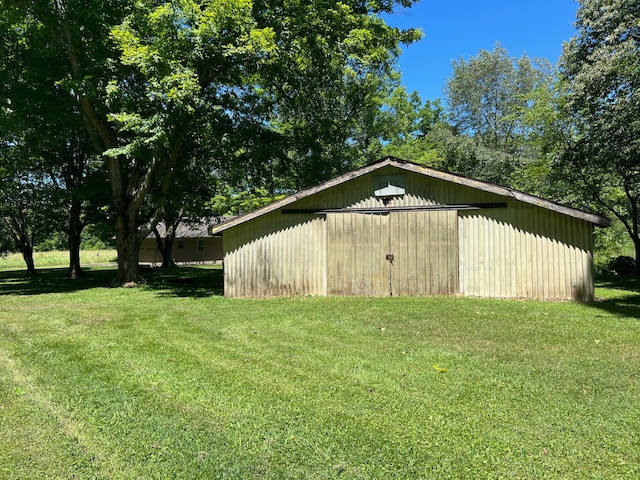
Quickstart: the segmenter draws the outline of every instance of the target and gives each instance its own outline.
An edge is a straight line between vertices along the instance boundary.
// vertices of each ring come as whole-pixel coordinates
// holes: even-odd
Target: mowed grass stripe
[[[196,277],[196,286],[172,286],[164,274],[152,274],[146,287],[133,289],[81,288],[25,294],[7,292],[0,297],[0,347],[52,406],[51,410],[17,407],[28,395],[10,395],[13,412],[22,411],[21,423],[39,423],[55,439],[58,415],[67,416],[87,439],[74,474],[79,478],[503,478],[507,476],[554,478],[628,478],[637,474],[640,463],[638,417],[640,371],[638,365],[639,321],[632,315],[639,303],[633,290],[610,289],[607,294],[618,299],[591,306],[569,303],[528,302],[449,298],[308,298],[230,301],[214,295],[203,295],[214,273],[205,269],[179,269],[180,274]],[[78,456],[66,440],[39,450],[36,465],[59,465],[46,471],[48,478],[69,478],[67,460]],[[0,453],[0,470],[20,479],[38,473],[19,461],[21,444]],[[13,439],[5,430],[0,442]]]
[[[43,387],[36,386],[27,376],[22,368],[12,359],[0,352],[0,366],[8,380],[5,391],[12,394],[3,408],[3,418],[7,418],[13,405],[16,415],[11,415],[14,425],[7,421],[3,434],[11,436],[22,446],[28,445],[27,452],[14,452],[18,457],[25,453],[27,457],[22,460],[30,478],[48,478],[66,475],[73,477],[83,465],[88,467],[86,474],[92,472],[99,477],[109,478],[110,473],[126,471],[127,466],[116,457],[111,450],[105,447],[100,435],[94,431],[89,433],[83,420],[75,418],[71,410],[51,397]],[[32,410],[40,421],[35,424],[19,421],[23,409],[27,411]],[[56,456],[52,458],[48,457],[51,451],[66,445],[66,451],[63,458]],[[13,476],[11,468],[3,468],[8,478]],[[6,442],[5,447],[11,448],[14,442]],[[17,400],[19,404],[10,405]]]

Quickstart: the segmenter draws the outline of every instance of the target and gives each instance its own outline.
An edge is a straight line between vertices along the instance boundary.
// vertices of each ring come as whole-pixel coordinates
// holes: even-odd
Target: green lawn
[[[602,300],[591,304],[488,300],[459,298],[304,298],[261,300],[227,300],[221,297],[221,271],[217,268],[181,268],[169,274],[148,273],[146,287],[108,289],[114,270],[89,269],[89,278],[79,281],[64,279],[65,270],[43,270],[31,280],[18,271],[0,271],[0,478],[36,479],[357,478],[640,478],[640,283],[636,280],[600,282],[596,293]]]

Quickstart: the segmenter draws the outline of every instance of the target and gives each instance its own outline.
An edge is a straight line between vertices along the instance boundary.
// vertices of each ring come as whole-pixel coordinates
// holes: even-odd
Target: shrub
[[[629,256],[621,255],[616,257],[611,258],[607,265],[606,269],[607,273],[608,273],[620,276],[633,275],[635,272],[635,267],[636,263],[635,259]]]

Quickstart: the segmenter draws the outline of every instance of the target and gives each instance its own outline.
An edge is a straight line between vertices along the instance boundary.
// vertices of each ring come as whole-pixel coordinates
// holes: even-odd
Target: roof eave
[[[287,206],[299,200],[324,190],[341,184],[387,166],[392,166],[413,172],[492,193],[544,208],[586,221],[600,227],[610,227],[611,221],[606,217],[587,212],[563,205],[515,190],[486,182],[455,174],[438,170],[402,160],[394,157],[385,157],[380,160],[317,185],[303,190],[248,213],[233,218],[210,229],[210,235],[219,234],[228,229],[268,213]]]

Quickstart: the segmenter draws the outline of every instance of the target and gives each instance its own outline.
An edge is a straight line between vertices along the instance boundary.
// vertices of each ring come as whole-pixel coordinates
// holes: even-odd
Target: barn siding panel
[[[388,268],[385,256],[387,245],[389,221],[387,215],[339,214],[328,214],[326,223],[328,240],[327,245],[327,294],[332,295],[380,296],[388,295]]]
[[[328,286],[327,291],[329,295],[383,296],[394,295],[443,295],[456,293],[458,288],[458,270],[457,214],[454,210],[433,212],[395,212],[388,215],[353,214],[343,213],[327,215],[327,256],[328,260],[327,271]],[[387,261],[387,254],[393,254],[393,262]]]
[[[224,237],[225,255],[224,259],[225,297],[264,297],[288,295],[326,295],[325,258],[324,218],[308,215],[282,215],[278,212],[257,219],[249,224],[240,225],[225,232]]]
[[[459,218],[460,240],[460,290],[464,295],[485,297],[589,300],[593,299],[591,225],[586,222],[534,207],[470,212],[460,212]]]

